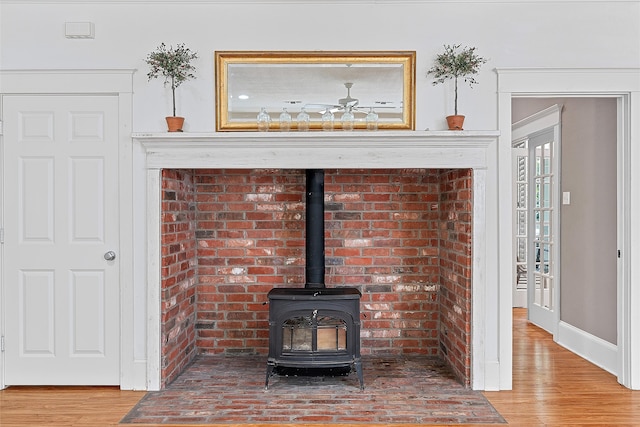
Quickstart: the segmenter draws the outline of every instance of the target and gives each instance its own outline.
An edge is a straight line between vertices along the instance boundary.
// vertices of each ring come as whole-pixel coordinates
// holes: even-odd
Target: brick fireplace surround
[[[389,132],[322,135],[316,132],[307,134],[211,135],[135,135],[145,148],[148,187],[158,189],[158,199],[149,203],[159,207],[157,254],[157,278],[159,282],[159,389],[174,379],[197,354],[268,354],[267,292],[274,287],[304,287],[305,239],[304,168],[325,168],[325,226],[326,282],[328,287],[353,286],[361,291],[361,354],[387,355],[414,354],[437,356],[445,361],[464,385],[473,386],[472,286],[478,265],[474,265],[474,237],[484,241],[485,230],[474,230],[474,223],[484,223],[482,206],[485,196],[486,148],[495,138],[495,133]],[[380,140],[387,134],[393,145],[387,155],[380,155],[388,143]],[[316,150],[335,151],[334,157],[319,154]],[[413,160],[417,150],[426,156]],[[461,152],[466,152],[466,160],[460,161]]]

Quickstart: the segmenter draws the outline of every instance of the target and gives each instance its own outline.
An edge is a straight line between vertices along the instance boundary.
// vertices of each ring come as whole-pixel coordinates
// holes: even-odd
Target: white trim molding
[[[512,140],[516,140],[521,139],[537,131],[554,126],[559,125],[561,121],[561,114],[563,106],[556,104],[523,119],[517,122],[512,125]]]
[[[452,3],[469,4],[483,3],[514,4],[530,3],[532,0],[0,0],[0,4],[104,4],[116,4],[120,3],[135,4],[173,4],[177,3],[184,4],[281,4],[285,5],[298,4],[335,4],[339,5],[352,4],[358,5],[363,4],[391,4],[395,5],[400,4],[431,4],[444,3],[448,4]],[[637,0],[536,0],[537,3],[617,3],[637,2]]]
[[[622,94],[636,91],[640,84],[640,69],[634,68],[495,68],[498,75],[498,93],[511,93],[515,96],[535,96],[539,97],[562,96],[580,96],[591,97],[598,94],[610,96],[614,94]]]
[[[640,164],[640,121],[637,116],[640,105],[640,68],[498,68],[498,128],[502,130],[500,137],[500,157],[506,156],[511,144],[511,98],[516,97],[588,97],[600,96],[618,98],[618,164],[619,198],[618,242],[621,256],[618,261],[618,322],[617,367],[618,382],[631,389],[640,389],[640,312],[634,308],[640,307],[640,191],[640,169],[631,166]]]
[[[618,374],[617,346],[571,325],[565,322],[561,321],[558,326],[557,338],[556,342],[574,353],[614,375]]]
[[[137,70],[129,69],[97,69],[93,70],[77,69],[53,69],[45,70],[23,69],[14,69],[10,70],[0,70],[0,94],[47,94],[51,93],[60,94],[133,94],[133,82],[132,75]]]
[[[148,366],[148,390],[157,390],[160,386],[160,339],[159,335],[160,313],[160,260],[159,237],[161,205],[160,200],[160,173],[163,168],[392,168],[473,168],[473,260],[472,283],[472,388],[482,390],[500,390],[511,384],[511,371],[503,368],[504,362],[510,367],[511,343],[502,336],[511,336],[511,323],[502,321],[494,307],[506,302],[498,300],[500,286],[497,274],[499,264],[509,264],[509,253],[504,253],[498,244],[497,233],[500,224],[510,220],[510,216],[502,218],[498,209],[498,182],[497,141],[499,133],[495,131],[425,132],[401,131],[357,132],[260,133],[218,133],[206,134],[170,133],[150,134],[138,133],[133,135],[134,142],[141,147],[141,165],[140,178],[146,181],[147,264],[148,316],[147,332]],[[510,310],[510,299],[503,311]],[[508,361],[499,357],[508,354]],[[510,286],[510,276],[504,286]]]

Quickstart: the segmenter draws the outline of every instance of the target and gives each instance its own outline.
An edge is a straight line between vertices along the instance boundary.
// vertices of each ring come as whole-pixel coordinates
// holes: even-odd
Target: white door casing
[[[119,385],[119,353],[118,190],[118,101],[115,96],[42,96],[28,95],[3,97],[4,127],[4,168],[6,185],[4,193],[5,243],[6,247],[4,275],[7,325],[12,325],[5,331],[6,385]],[[107,260],[104,255],[112,251],[116,259]]]
[[[117,323],[123,326],[118,332],[119,348],[119,369],[117,382],[122,389],[144,389],[146,384],[146,366],[144,345],[136,345],[136,321],[142,326],[145,313],[144,307],[136,313],[135,296],[144,290],[144,277],[134,280],[134,238],[133,219],[131,213],[134,200],[132,185],[132,167],[133,163],[131,146],[133,77],[135,70],[116,69],[105,70],[0,70],[0,108],[7,97],[29,95],[79,95],[89,97],[112,97],[117,104],[116,123],[116,133],[113,137],[113,142],[117,147],[117,163],[114,176],[109,176],[117,193],[115,213],[119,228],[116,232],[120,247],[116,251],[117,273],[116,285],[119,290],[119,300],[115,307]],[[2,297],[0,304],[0,332],[3,336],[15,325],[8,323],[7,308],[14,301],[7,301],[5,285],[6,254],[15,250],[5,241],[0,247],[3,261],[0,265],[0,293]],[[4,162],[0,162],[3,186],[0,216],[4,213],[7,203],[4,193],[8,187],[16,185],[5,176]],[[0,389],[6,387],[5,375],[10,368],[6,364],[6,351],[0,353]],[[7,118],[0,114],[0,139],[4,145],[6,141]],[[86,283],[96,287],[82,270],[75,276],[77,284]],[[79,124],[78,129],[81,135],[88,122],[86,116],[83,124]],[[77,171],[91,175],[85,163]],[[6,229],[8,225],[7,219],[2,216],[2,229]],[[143,287],[136,292],[135,283]],[[84,311],[82,315],[97,317]]]
[[[637,227],[640,216],[640,193],[634,184],[640,182],[640,169],[631,166],[640,162],[640,122],[632,119],[632,114],[640,105],[640,69],[636,68],[498,68],[498,126],[501,131],[500,142],[501,156],[506,156],[513,139],[511,133],[511,101],[513,97],[525,98],[532,97],[595,96],[614,97],[618,99],[618,214],[618,239],[620,251],[618,266],[618,382],[631,389],[640,389],[640,313],[637,309],[640,304],[640,266],[638,262],[640,251],[640,227]],[[503,288],[504,296],[511,300],[512,287]]]

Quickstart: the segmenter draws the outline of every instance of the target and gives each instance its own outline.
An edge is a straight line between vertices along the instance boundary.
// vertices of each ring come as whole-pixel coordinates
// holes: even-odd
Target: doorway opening
[[[618,231],[619,227],[618,136],[618,101],[616,97],[552,97],[548,98],[514,98],[512,104],[514,126],[512,138],[516,147],[528,146],[527,176],[528,194],[526,233],[519,235],[524,214],[517,212],[514,221],[516,228],[515,238],[516,271],[522,270],[518,257],[523,240],[527,241],[526,281],[516,279],[514,286],[514,304],[521,303],[522,288],[530,283],[527,302],[529,320],[551,333],[555,341],[611,372],[617,373],[618,319]],[[553,109],[553,105],[561,105],[562,124],[557,125],[558,133],[554,135],[551,120],[542,120],[540,128],[523,133],[516,123],[526,123],[528,118],[541,116]],[[514,176],[518,170],[518,156],[525,153],[521,148],[514,148]],[[514,203],[518,206],[520,193],[516,190]],[[553,144],[561,142],[563,147],[553,151]],[[547,158],[551,174],[544,170]],[[521,157],[519,163],[521,168],[525,163]],[[515,187],[524,185],[516,182]]]

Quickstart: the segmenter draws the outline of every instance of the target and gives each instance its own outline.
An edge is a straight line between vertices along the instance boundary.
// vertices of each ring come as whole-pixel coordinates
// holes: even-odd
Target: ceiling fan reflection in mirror
[[[316,111],[321,114],[323,114],[328,111],[332,113],[341,112],[350,112],[366,114],[370,113],[375,109],[387,108],[390,109],[396,108],[391,101],[375,101],[373,105],[359,105],[359,99],[351,96],[351,89],[355,84],[351,82],[345,82],[344,85],[347,90],[347,93],[346,97],[338,99],[338,102],[334,104],[318,103],[309,103],[304,105],[305,110],[310,111]]]
[[[339,118],[343,130],[354,130],[356,122],[363,121],[367,130],[377,130],[378,126],[379,116],[375,109],[394,109],[396,108],[391,101],[374,101],[374,105],[360,105],[359,99],[351,96],[351,89],[355,83],[345,81],[344,85],[347,90],[347,94],[344,98],[340,98],[336,104],[305,104],[302,110],[306,114],[307,110],[313,113],[315,108],[321,116],[323,130],[333,130],[334,113],[342,113]],[[364,114],[364,118],[356,118],[356,113]]]

